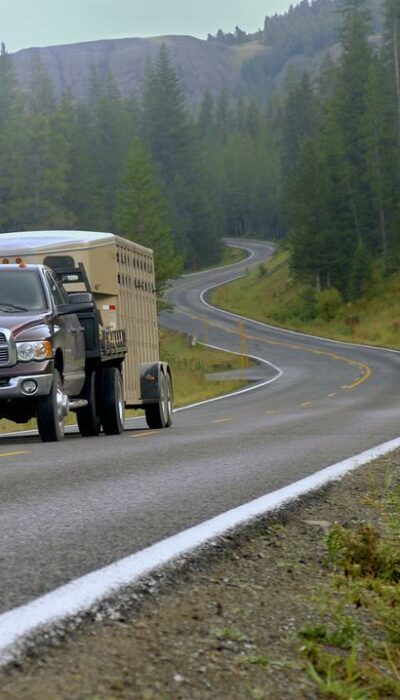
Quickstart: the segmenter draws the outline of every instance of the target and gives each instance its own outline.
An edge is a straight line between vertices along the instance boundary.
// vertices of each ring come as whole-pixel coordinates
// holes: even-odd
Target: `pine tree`
[[[25,114],[24,103],[22,96],[18,91],[13,62],[2,43],[0,57],[0,231],[11,231],[20,229],[20,209],[21,187],[25,174],[23,155],[24,146],[28,124]]]
[[[51,81],[39,59],[32,64],[30,91],[28,98],[28,126],[25,136],[25,174],[24,181],[20,183],[20,227],[25,228],[67,228],[73,225],[74,221],[72,213],[66,206],[67,175],[69,143],[63,124],[62,115],[55,102]]]
[[[136,137],[129,152],[121,185],[116,213],[117,230],[123,236],[154,249],[157,285],[159,289],[166,280],[175,276],[181,271],[181,259],[175,253],[171,231],[168,219],[168,206],[163,196],[156,172],[147,150],[142,142]]]
[[[367,87],[372,58],[372,54],[369,42],[369,26],[370,18],[367,0],[342,0],[341,11],[343,20],[342,35],[342,54],[339,67],[338,82],[335,98],[337,119],[342,132],[342,136],[350,169],[351,190],[354,228],[356,232],[358,240],[363,240],[367,246],[371,245],[371,223],[370,193],[365,185],[364,176],[366,165],[365,143],[363,131],[363,120],[366,109]]]
[[[175,71],[170,62],[166,46],[162,45],[156,65],[147,65],[143,94],[143,116],[144,132],[153,160],[158,166],[164,187],[164,193],[169,204],[175,248],[185,259],[187,265],[195,266],[204,265],[218,258],[220,247],[214,204],[214,197],[209,185],[200,142],[196,137],[195,129],[186,110],[182,87]]]

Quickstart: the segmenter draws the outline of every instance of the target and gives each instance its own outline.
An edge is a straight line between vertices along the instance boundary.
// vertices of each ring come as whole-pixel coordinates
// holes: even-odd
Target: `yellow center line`
[[[13,452],[1,453],[0,452],[0,457],[4,457],[15,456],[30,454],[32,452],[28,451],[11,451]]]
[[[273,415],[278,414],[278,410],[270,410],[266,412],[266,415]]]
[[[351,385],[341,387],[347,389],[352,389],[357,387],[366,381],[372,376],[372,368],[361,361],[356,360],[352,360],[348,358],[329,351],[323,351],[299,344],[281,341],[269,340],[256,335],[245,334],[248,340],[255,340],[264,344],[268,345],[284,347],[317,355],[322,355],[358,368],[364,374],[352,383]],[[239,331],[228,329],[220,323],[212,322],[206,319],[208,325],[232,334],[239,334]],[[204,317],[198,316],[182,309],[181,313],[195,320],[203,322],[205,321]]]
[[[220,418],[222,419],[217,419],[212,422],[214,423],[220,423],[233,421],[233,418]]]
[[[312,404],[312,401],[308,401],[308,402],[301,403],[302,408],[303,407],[306,407]]]
[[[154,434],[157,434],[158,431],[146,431],[139,433],[130,435],[129,437],[135,438],[144,437],[150,436]]]
[[[336,392],[332,393],[327,395],[329,399],[330,398],[335,397],[337,394]]]

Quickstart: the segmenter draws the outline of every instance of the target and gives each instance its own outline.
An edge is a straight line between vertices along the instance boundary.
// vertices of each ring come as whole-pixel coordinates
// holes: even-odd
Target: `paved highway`
[[[335,343],[245,321],[240,329],[238,318],[205,306],[200,297],[204,289],[236,276],[244,269],[266,258],[270,250],[266,244],[247,244],[253,251],[252,259],[223,270],[216,270],[176,280],[169,294],[176,305],[174,313],[163,313],[162,322],[214,345],[239,351],[243,348],[243,325],[249,353],[271,364],[259,365],[260,381],[270,382],[251,392],[177,412],[171,430],[148,431],[141,420],[131,421],[122,437],[83,438],[71,434],[60,444],[42,444],[36,436],[3,437],[0,441],[0,613],[15,608],[63,584],[227,510],[300,479],[328,465],[400,435],[400,405],[399,396],[400,354],[387,351]]]

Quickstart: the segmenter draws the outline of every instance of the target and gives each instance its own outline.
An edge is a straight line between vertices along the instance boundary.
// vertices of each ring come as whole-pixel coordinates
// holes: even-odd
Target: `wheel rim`
[[[168,417],[168,399],[166,387],[166,380],[164,375],[162,374],[160,378],[160,411],[162,414],[162,419],[165,424]]]
[[[66,398],[60,384],[58,383],[56,393],[56,411],[57,421],[60,428],[62,428],[64,424],[64,420],[66,411]]]
[[[172,415],[172,394],[170,381],[169,381],[167,377],[166,381],[167,387],[166,395],[167,393],[166,400],[166,414],[167,420],[171,420],[170,419]]]
[[[122,386],[122,382],[121,375],[118,379],[118,410],[119,418],[121,422],[121,424],[124,424],[125,412],[125,407],[124,403]]]

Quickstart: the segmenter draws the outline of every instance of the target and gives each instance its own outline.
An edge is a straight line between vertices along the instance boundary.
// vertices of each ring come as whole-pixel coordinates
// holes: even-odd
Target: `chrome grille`
[[[8,365],[9,361],[9,350],[7,338],[5,334],[1,332],[0,333],[0,366],[3,366]]]

